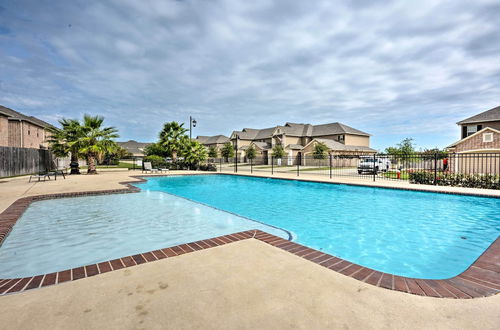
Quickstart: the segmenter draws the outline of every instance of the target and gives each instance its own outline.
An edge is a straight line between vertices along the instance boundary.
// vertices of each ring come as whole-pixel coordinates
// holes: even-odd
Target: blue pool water
[[[361,265],[385,272],[403,276],[432,279],[440,279],[455,276],[467,269],[500,234],[500,199],[433,193],[284,180],[220,175],[206,175],[202,176],[149,177],[147,183],[136,185],[147,191],[162,191],[177,195],[293,232],[297,242]]]
[[[289,239],[289,233],[266,225],[165,193],[152,191],[144,191],[139,193],[96,196],[39,201],[32,204],[18,221],[9,235],[0,248],[0,278],[23,277],[59,271],[185,243],[252,229],[260,229],[281,237]]]

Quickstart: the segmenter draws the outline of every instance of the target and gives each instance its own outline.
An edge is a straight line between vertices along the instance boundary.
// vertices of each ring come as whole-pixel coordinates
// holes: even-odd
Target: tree
[[[178,153],[180,152],[185,144],[187,144],[189,138],[185,134],[188,130],[183,127],[184,124],[180,124],[174,121],[173,122],[165,123],[163,128],[159,135],[159,143],[172,158],[173,161],[176,161]]]
[[[213,158],[217,158],[218,156],[218,151],[216,147],[214,146],[210,146],[208,152],[208,157]]]
[[[256,155],[256,150],[253,146],[252,144],[251,147],[250,145],[246,151],[246,157],[251,160],[254,159],[255,159]]]
[[[111,152],[107,152],[102,155],[102,158],[99,158],[99,163],[102,164],[111,165],[115,165],[119,164],[119,159],[129,158],[133,155],[124,148],[120,146],[117,146],[117,148]]]
[[[443,159],[448,157],[448,153],[446,150],[442,150],[436,147],[437,148],[429,149],[424,149],[422,152],[422,158],[427,159],[434,159],[435,155],[437,155],[437,159]]]
[[[280,144],[276,144],[272,149],[272,156],[276,158],[283,158],[285,154],[285,151],[282,145]]]
[[[223,146],[220,153],[221,153],[221,156],[225,158],[226,162],[228,161],[228,158],[233,157],[234,157],[234,149],[233,145],[229,142],[226,142]]]
[[[183,155],[185,161],[192,166],[196,166],[207,158],[207,153],[206,148],[197,141],[193,140],[188,141],[183,147],[182,152],[182,157]]]
[[[71,162],[78,165],[78,160],[80,156],[78,145],[72,143],[76,141],[81,134],[81,126],[79,121],[75,119],[66,119],[64,118],[59,121],[61,128],[49,128],[50,135],[47,140],[53,153],[58,157],[66,157],[71,155]],[[78,167],[77,165],[71,169],[71,174],[80,174]]]
[[[168,156],[168,154],[164,147],[159,143],[157,142],[158,143],[154,143],[150,144],[144,148],[144,152],[146,156],[159,156],[164,158]]]
[[[77,148],[79,154],[83,155],[87,158],[88,168],[87,174],[97,174],[96,167],[96,160],[99,155],[116,151],[117,145],[112,139],[119,137],[117,130],[113,127],[102,127],[104,120],[104,118],[100,116],[92,116],[85,114],[77,139],[68,143],[70,147],[74,147]]]
[[[412,138],[405,138],[399,143],[398,143],[396,147],[389,147],[385,149],[386,153],[391,154],[403,155],[407,155],[414,154],[415,152],[415,146]]]
[[[319,142],[315,144],[313,154],[313,158],[316,159],[325,159],[327,158],[327,154],[328,148],[325,143]]]

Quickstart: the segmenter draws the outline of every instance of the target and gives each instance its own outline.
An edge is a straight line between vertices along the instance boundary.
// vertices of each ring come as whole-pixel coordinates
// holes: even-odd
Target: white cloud
[[[500,88],[500,41],[498,20],[490,19],[500,12],[500,6],[488,1],[461,3],[454,1],[394,1],[381,4],[368,1],[331,2],[281,1],[120,1],[108,3],[89,1],[79,3],[55,1],[51,10],[37,3],[10,5],[0,12],[0,20],[10,33],[0,35],[0,46],[5,46],[0,54],[1,90],[8,98],[0,98],[9,107],[50,115],[74,116],[86,112],[99,112],[119,127],[124,138],[153,139],[165,120],[185,120],[194,112],[198,118],[200,134],[229,134],[231,130],[247,126],[259,127],[279,124],[285,121],[316,122],[341,121],[374,134],[374,143],[392,143],[387,134],[436,134],[436,143],[447,144],[448,132],[455,132],[455,122],[465,116],[497,105]],[[44,100],[40,103],[30,103],[22,99]]]

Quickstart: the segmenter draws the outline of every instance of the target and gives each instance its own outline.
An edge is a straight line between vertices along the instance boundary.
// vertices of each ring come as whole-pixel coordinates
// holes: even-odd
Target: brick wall
[[[22,129],[23,137],[23,148],[40,148],[40,146],[46,147],[46,143],[45,141],[46,137],[46,133],[44,129],[35,125],[31,124],[27,122],[23,122],[23,131]]]
[[[21,132],[21,122],[17,120],[9,120],[8,123],[8,130],[9,128],[8,137],[8,146],[13,147],[22,147]]]
[[[7,117],[1,116],[0,117],[0,146],[8,146],[8,121]]]

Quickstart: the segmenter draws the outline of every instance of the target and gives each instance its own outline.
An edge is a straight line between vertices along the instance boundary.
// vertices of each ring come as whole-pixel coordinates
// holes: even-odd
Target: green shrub
[[[146,156],[143,161],[144,162],[151,162],[152,166],[152,168],[166,168],[167,164],[167,163],[164,157],[156,155],[149,155],[151,156]]]
[[[479,175],[477,174],[473,175],[446,173],[448,174],[438,173],[436,176],[436,184],[443,186],[453,186],[488,189],[500,189],[500,176],[490,175]],[[409,172],[409,179],[410,183],[419,184],[427,184],[434,185],[434,172],[430,171],[421,171],[419,172]]]

